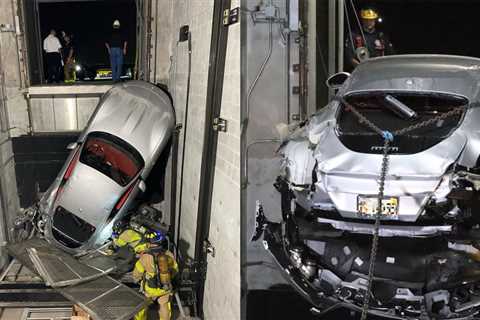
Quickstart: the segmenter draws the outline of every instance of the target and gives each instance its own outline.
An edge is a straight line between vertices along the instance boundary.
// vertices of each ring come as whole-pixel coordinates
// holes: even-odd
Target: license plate
[[[375,215],[377,211],[378,205],[377,196],[365,196],[359,195],[357,199],[357,209],[360,214],[365,215]],[[387,197],[382,200],[382,210],[381,214],[386,216],[397,215],[398,213],[398,209],[399,201],[397,197]]]
[[[99,72],[98,70],[98,75],[101,77],[106,77],[111,75],[111,71],[109,70],[100,70]]]

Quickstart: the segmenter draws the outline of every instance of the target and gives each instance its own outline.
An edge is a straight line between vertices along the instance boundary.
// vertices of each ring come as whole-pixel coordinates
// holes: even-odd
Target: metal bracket
[[[224,119],[219,117],[213,120],[213,130],[221,132],[226,132],[227,130],[227,120]]]
[[[292,114],[291,117],[292,120],[295,121],[300,121],[301,119],[299,114]]]
[[[204,242],[204,249],[206,253],[206,254],[210,254],[212,257],[213,259],[215,256],[215,249],[208,239],[207,238]]]
[[[239,7],[237,7],[233,9],[226,9],[224,10],[223,21],[223,25],[225,26],[229,26],[238,22],[239,20]]]
[[[0,24],[0,32],[10,32],[14,33],[16,31],[14,25],[10,24]]]

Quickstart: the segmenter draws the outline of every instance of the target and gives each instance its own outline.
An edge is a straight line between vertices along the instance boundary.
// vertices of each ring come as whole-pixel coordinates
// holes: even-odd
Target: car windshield
[[[89,166],[97,170],[110,178],[122,186],[126,186],[138,173],[144,167],[144,162],[140,154],[134,148],[124,141],[109,134],[97,132],[89,133],[80,156],[80,161],[84,164]]]

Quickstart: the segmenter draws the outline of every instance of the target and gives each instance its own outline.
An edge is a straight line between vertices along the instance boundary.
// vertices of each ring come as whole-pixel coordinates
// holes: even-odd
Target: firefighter
[[[365,8],[359,11],[362,24],[362,33],[353,32],[346,36],[346,47],[345,51],[347,62],[350,66],[352,70],[363,61],[371,57],[377,57],[394,54],[393,46],[388,37],[384,33],[377,30],[376,27],[376,23],[379,16],[377,11],[371,8]]]
[[[119,221],[113,226],[112,240],[113,238],[112,244],[106,253],[110,255],[117,261],[117,267],[115,273],[120,275],[130,271],[133,269],[136,259],[140,253],[148,249],[148,244],[144,236],[146,230],[141,230],[145,227],[138,226],[131,222],[127,223],[123,221]]]
[[[111,250],[111,254],[116,253],[122,253],[122,251],[127,250],[134,256],[139,254],[148,249],[149,243],[145,236],[148,230],[157,228],[158,227],[162,227],[166,230],[166,226],[160,223],[162,219],[162,212],[154,208],[144,204],[139,207],[137,214],[132,217],[128,223],[124,220],[118,221],[113,227],[112,239],[113,239]],[[146,223],[152,225],[149,227],[145,226]]]
[[[136,255],[144,251],[148,248],[148,243],[144,236],[146,229],[143,227],[131,222],[128,224],[122,221],[116,224],[113,229],[113,244],[116,249],[124,247],[130,248]]]
[[[133,273],[133,278],[135,282],[140,282],[141,292],[150,300],[159,304],[159,320],[171,320],[171,310],[170,299],[173,293],[173,289],[172,280],[178,272],[178,265],[172,253],[166,248],[165,243],[166,238],[161,232],[157,231],[147,232],[146,237],[150,244],[149,250],[142,253],[135,265]],[[146,307],[135,316],[134,320],[146,320]]]

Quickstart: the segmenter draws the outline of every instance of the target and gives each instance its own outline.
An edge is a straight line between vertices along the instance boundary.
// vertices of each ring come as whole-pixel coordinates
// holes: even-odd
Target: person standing
[[[62,54],[64,65],[64,79],[65,83],[74,83],[75,81],[75,49],[72,40],[71,36],[65,34],[64,39],[65,43],[63,48],[62,49]]]
[[[52,29],[47,37],[43,40],[43,48],[46,52],[47,70],[47,83],[60,82],[61,72],[61,51],[62,47],[59,40],[56,36],[56,31]]]
[[[105,45],[109,53],[112,72],[112,80],[117,83],[120,79],[122,73],[124,56],[127,54],[127,42],[124,37],[120,29],[120,21],[116,19],[113,23],[113,30],[109,41],[105,43]]]
[[[159,307],[159,320],[171,320],[171,311],[170,298],[173,293],[173,281],[179,270],[178,265],[172,253],[161,243],[165,238],[157,232],[151,232],[150,234],[146,234],[146,238],[151,242],[149,249],[141,254],[135,265],[132,276],[135,282],[140,282],[141,289],[144,294],[150,301],[158,303]],[[147,316],[145,307],[135,315],[134,320],[145,320]]]
[[[369,58],[395,54],[393,46],[389,39],[389,37],[376,29],[376,22],[379,17],[378,12],[371,8],[363,8],[360,12],[361,24],[362,24],[360,33],[352,32],[352,34],[346,36],[345,54],[347,58],[347,62],[353,70],[354,68],[363,61]]]

